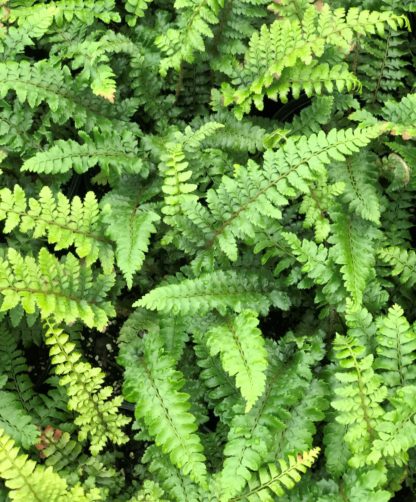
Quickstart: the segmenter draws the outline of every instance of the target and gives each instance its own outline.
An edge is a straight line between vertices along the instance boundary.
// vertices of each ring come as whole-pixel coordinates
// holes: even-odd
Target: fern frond
[[[283,496],[286,490],[291,490],[301,479],[301,473],[305,473],[307,469],[311,467],[320,453],[320,448],[316,448],[299,454],[295,457],[290,455],[287,462],[284,460],[279,460],[279,466],[273,464],[269,464],[261,468],[258,473],[258,478],[249,481],[249,489],[240,496],[232,499],[232,501],[246,500],[255,501],[262,501],[271,499],[272,495]]]
[[[404,140],[415,139],[416,137],[416,128],[415,124],[416,120],[416,94],[407,94],[399,103],[392,101],[388,101],[382,111],[382,114],[385,119],[389,121],[387,126],[391,131],[393,135],[400,135]]]
[[[126,19],[129,26],[133,27],[136,25],[138,17],[143,17],[148,7],[152,0],[125,0],[125,10],[129,13],[126,15]]]
[[[259,26],[268,19],[268,13],[266,8],[269,4],[268,0],[234,0],[231,2],[224,2],[224,7],[219,14],[219,23],[213,27],[214,37],[209,43],[208,47],[213,49],[209,52],[212,57],[211,65],[214,70],[230,75],[233,75],[233,65],[235,62],[235,58],[243,54],[246,50],[247,42]]]
[[[345,163],[340,164],[336,163],[332,164],[329,173],[332,179],[337,181],[341,181],[346,185],[343,193],[342,198],[349,206],[351,210],[360,216],[364,219],[379,224],[381,212],[380,205],[380,199],[381,191],[377,180],[378,176],[376,160],[375,156],[365,150],[347,159]]]
[[[17,397],[23,410],[28,414],[37,414],[38,409],[35,389],[31,380],[28,374],[29,369],[28,364],[23,352],[18,345],[18,339],[14,333],[3,327],[0,339],[0,366],[2,369],[2,373],[8,377],[4,390],[12,391]]]
[[[169,28],[166,33],[159,35],[156,39],[156,44],[161,51],[167,55],[161,61],[160,73],[165,76],[168,70],[172,68],[178,71],[183,61],[190,63],[194,62],[195,52],[201,52],[205,51],[204,37],[213,38],[213,33],[211,27],[219,22],[218,16],[219,12],[224,6],[223,0],[175,0],[175,9],[182,10],[178,15],[177,28]]]
[[[221,421],[228,424],[233,417],[232,408],[241,397],[236,388],[234,380],[225,372],[218,357],[216,356],[212,357],[207,346],[205,333],[193,332],[193,339],[195,344],[194,349],[197,359],[197,364],[201,369],[199,379],[206,388],[205,397],[210,406],[212,406],[215,414],[219,417]]]
[[[152,476],[165,491],[169,496],[170,500],[172,499],[177,502],[194,502],[199,500],[203,496],[199,488],[189,477],[184,475],[178,468],[173,465],[168,456],[162,453],[160,449],[152,444],[145,452],[143,458],[143,462],[148,463],[150,472]]]
[[[336,47],[341,54],[349,52],[355,32],[361,34],[382,32],[386,22],[394,28],[405,25],[405,18],[386,12],[372,12],[352,8],[346,14],[344,9],[331,10],[327,3],[320,9],[310,5],[305,8],[302,19],[292,19],[286,18],[275,21],[270,27],[263,25],[260,31],[253,34],[242,66],[236,63],[233,75],[233,87],[228,84],[223,85],[224,101],[225,106],[235,102],[237,116],[250,112],[251,103],[262,110],[264,94],[272,98],[286,99],[287,92],[292,86],[294,97],[298,96],[301,89],[305,89],[308,95],[315,89],[319,93],[324,85],[331,92],[335,83],[341,91],[345,86],[350,90],[353,85],[357,85],[357,81],[344,64],[336,65],[331,68],[323,60],[321,64],[314,58],[321,58],[327,47]]]
[[[390,388],[413,384],[416,378],[416,369],[414,363],[416,356],[416,335],[404,315],[403,309],[398,304],[390,308],[386,317],[380,317],[377,321],[378,332],[377,333],[377,357],[375,361],[375,367],[382,371],[384,381]]]
[[[159,484],[149,480],[144,480],[143,486],[135,496],[127,502],[146,502],[153,501],[164,502],[168,502],[168,500],[162,497],[165,493],[163,489],[161,488]]]
[[[28,459],[26,455],[22,455],[12,439],[0,428],[0,477],[5,478],[5,483],[9,490],[9,496],[13,501],[20,502],[43,502],[47,500],[49,502],[91,502],[97,500],[97,492],[94,490],[86,494],[81,486],[77,485],[70,489],[67,484],[68,483],[49,467],[48,468],[38,465],[32,460]]]
[[[207,122],[194,132],[188,126],[184,132],[176,132],[172,141],[167,142],[164,146],[164,152],[161,157],[161,161],[160,168],[163,179],[162,191],[165,195],[165,204],[161,211],[168,216],[164,219],[168,224],[171,220],[170,217],[180,212],[182,204],[196,199],[194,192],[197,187],[194,183],[187,183],[192,177],[192,171],[186,158],[187,151],[191,153],[198,150],[204,140],[215,133],[219,129],[223,128],[223,125],[215,122]]]
[[[209,330],[207,334],[207,345],[212,356],[219,354],[223,368],[230,375],[236,377],[236,384],[246,402],[246,413],[250,410],[264,390],[266,379],[265,372],[267,368],[267,354],[261,332],[258,328],[258,319],[255,312],[246,310],[233,319]]]
[[[398,277],[399,282],[408,288],[412,288],[416,282],[416,252],[410,249],[409,250],[396,246],[392,246],[378,250],[378,255],[381,260],[392,268],[390,274],[394,277]]]
[[[290,125],[289,124],[291,135],[298,134],[309,135],[314,133],[318,134],[324,124],[325,126],[329,121],[333,112],[334,104],[334,98],[331,96],[318,96],[312,100],[311,105],[301,111],[298,116],[295,116]]]
[[[9,233],[17,227],[22,233],[27,233],[34,238],[47,237],[49,244],[55,244],[56,251],[74,246],[79,257],[84,258],[87,267],[100,258],[104,271],[110,273],[112,269],[114,260],[111,242],[105,238],[102,216],[98,203],[93,192],[88,192],[83,201],[77,196],[70,201],[63,193],[54,194],[49,187],[43,187],[36,198],[28,198],[23,190],[19,185],[15,185],[13,191],[6,188],[0,189],[0,221],[5,220],[4,232]]]
[[[110,169],[113,168],[118,175],[128,173],[138,173],[142,168],[142,163],[138,154],[137,143],[133,134],[127,131],[120,134],[115,132],[99,133],[95,131],[92,137],[79,133],[85,143],[81,144],[72,140],[58,140],[47,151],[38,153],[33,157],[24,162],[21,169],[27,171],[50,174],[66,173],[72,169],[79,174],[84,173],[99,163],[105,177],[110,177]]]
[[[286,428],[281,431],[274,440],[274,447],[276,459],[292,454],[299,451],[304,451],[311,448],[318,427],[316,423],[321,421],[326,418],[326,411],[329,406],[328,396],[329,392],[329,386],[321,380],[316,379],[311,382],[309,386],[302,389],[302,396],[298,403],[291,409],[291,415],[286,424]]]
[[[127,436],[121,430],[130,420],[119,412],[119,408],[122,402],[121,395],[110,399],[113,389],[109,386],[103,386],[104,380],[104,373],[98,368],[92,367],[89,363],[81,362],[81,354],[75,350],[75,344],[69,341],[69,336],[65,333],[52,322],[48,321],[45,325],[45,343],[50,346],[51,361],[55,366],[55,372],[60,378],[60,385],[65,386],[69,397],[68,407],[77,413],[74,423],[79,427],[79,440],[91,439],[90,451],[93,455],[97,455],[104,447],[109,440],[117,444],[124,444],[127,440]]]
[[[288,298],[285,293],[275,289],[275,285],[271,276],[251,273],[247,270],[235,270],[220,271],[204,274],[195,279],[186,279],[177,283],[155,288],[135,303],[134,306],[141,307],[166,313],[171,313],[184,315],[190,313],[205,313],[216,308],[221,313],[225,313],[228,307],[238,312],[246,308],[266,312],[271,304],[285,310],[289,307]]]
[[[32,257],[28,256],[24,257],[13,248],[9,248],[6,258],[0,258],[0,294],[4,297],[0,311],[8,311],[21,304],[26,313],[33,314],[39,309],[43,317],[54,316],[57,321],[64,321],[69,324],[78,319],[82,320],[87,326],[103,329],[107,323],[109,317],[114,315],[114,310],[111,304],[104,298],[113,285],[114,281],[114,275],[100,275],[94,276],[90,268],[79,262],[74,256],[70,254],[60,261],[44,248],[40,250],[37,261]]]
[[[416,419],[414,406],[416,399],[416,386],[404,386],[397,388],[396,392],[390,399],[393,409],[385,413],[381,422],[378,426],[378,433],[379,437],[373,441],[371,452],[368,457],[368,462],[376,464],[382,457],[396,464],[401,465],[408,463],[408,450],[416,445]]]
[[[79,84],[75,82],[68,67],[64,65],[62,68],[56,67],[48,60],[42,60],[32,64],[27,61],[12,61],[0,62],[0,98],[4,98],[10,91],[14,91],[18,100],[22,103],[28,103],[31,108],[36,108],[43,102],[48,104],[53,121],[59,124],[65,123],[69,118],[73,118],[77,128],[85,127],[86,131],[92,131],[96,127],[109,129],[114,128],[114,124],[118,124],[120,129],[138,129],[133,125],[127,126],[125,118],[117,115],[117,108],[110,104],[111,109],[105,109],[102,105],[97,109],[97,100],[102,103],[103,99],[98,98],[92,99],[93,95],[88,96]]]
[[[218,189],[208,191],[207,198],[208,206],[217,223],[214,228],[214,233],[209,234],[204,242],[205,248],[219,247],[232,261],[237,259],[237,247],[236,240],[254,236],[257,229],[266,226],[266,218],[280,219],[282,216],[281,207],[288,204],[288,199],[294,198],[303,193],[309,194],[312,179],[326,174],[325,166],[333,160],[345,160],[345,157],[357,151],[381,133],[381,129],[376,127],[364,129],[331,130],[327,135],[322,131],[318,134],[296,140],[289,139],[283,147],[276,151],[266,151],[262,168],[250,160],[246,168],[241,167],[234,178],[224,176]]]
[[[40,441],[35,447],[40,451],[40,456],[44,461],[44,465],[51,467],[63,477],[72,485],[78,482],[82,483],[85,479],[88,486],[94,486],[100,490],[102,500],[109,498],[120,489],[124,480],[120,473],[114,467],[109,466],[108,457],[102,456],[91,457],[84,451],[83,444],[74,439],[69,433],[48,425],[42,431]]]
[[[197,432],[197,426],[195,418],[190,412],[189,395],[181,391],[184,384],[184,378],[182,373],[174,369],[174,361],[165,351],[157,333],[150,333],[145,336],[141,345],[143,352],[141,357],[135,353],[134,344],[129,344],[121,354],[120,361],[126,369],[125,374],[123,392],[127,400],[136,404],[135,414],[137,418],[143,421],[150,436],[156,440],[156,444],[161,447],[162,451],[169,455],[171,462],[194,481],[202,486],[206,485],[206,472],[205,459],[201,442]]]
[[[21,446],[26,449],[28,449],[36,443],[39,433],[32,418],[23,407],[16,394],[4,390],[0,390],[0,428],[4,430],[9,436]],[[0,389],[3,387],[2,382],[0,382]]]
[[[267,372],[266,389],[249,412],[244,414],[244,405],[241,403],[234,407],[234,416],[229,426],[229,431],[224,449],[224,462],[222,470],[218,474],[218,485],[226,501],[242,492],[246,484],[261,467],[268,460],[275,444],[274,440],[279,433],[285,429],[285,424],[290,417],[290,408],[298,402],[302,395],[300,390],[307,387],[311,377],[307,363],[303,355],[285,363],[274,354],[269,360],[269,366]]]
[[[117,33],[111,30],[107,30],[103,35],[101,31],[94,31],[83,40],[79,42],[78,38],[71,43],[59,47],[59,57],[62,62],[69,60],[72,68],[76,70],[82,69],[77,76],[77,80],[84,82],[88,82],[94,94],[103,98],[111,103],[115,103],[116,85],[116,76],[112,67],[110,57],[113,54],[129,54],[132,66],[141,64],[141,58],[138,54],[137,47],[131,39],[121,33]]]
[[[160,221],[159,215],[150,207],[143,205],[139,205],[134,199],[115,194],[110,193],[104,198],[104,203],[109,205],[110,209],[104,218],[104,222],[107,224],[106,233],[116,244],[116,254],[117,264],[123,274],[129,288],[131,288],[133,283],[133,275],[141,269],[145,258],[145,254],[148,250],[150,241],[151,234],[156,232],[155,223]],[[126,225],[120,226],[120,221],[124,221]]]
[[[334,390],[336,396],[331,405],[338,413],[336,420],[340,423],[349,427],[343,437],[353,455],[349,461],[350,465],[356,468],[364,465],[372,442],[375,438],[378,423],[383,415],[384,411],[381,404],[387,396],[387,389],[382,383],[382,378],[373,371],[373,355],[365,355],[365,349],[355,340],[350,337],[337,335],[334,342],[334,347],[340,371],[335,374],[339,384]]]
[[[34,23],[37,19],[41,20],[45,18],[49,20],[51,24],[54,20],[59,28],[65,23],[76,19],[90,26],[97,18],[106,23],[121,21],[118,13],[114,11],[115,4],[114,0],[60,0],[53,1],[47,4],[36,4],[26,8],[25,7],[15,8],[11,10],[9,20],[12,22],[17,20],[19,25],[25,25],[28,23]]]
[[[351,295],[354,302],[358,304],[362,303],[363,294],[368,280],[374,271],[375,255],[374,240],[375,242],[379,235],[377,228],[356,217],[352,217],[343,212],[339,212],[333,215],[334,223],[332,226],[332,235],[329,240],[333,245],[329,254],[337,264],[341,266],[341,271],[346,289]]]

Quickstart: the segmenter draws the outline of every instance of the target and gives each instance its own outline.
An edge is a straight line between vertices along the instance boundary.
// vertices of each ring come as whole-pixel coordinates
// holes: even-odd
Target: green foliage
[[[21,169],[33,172],[52,174],[64,173],[73,168],[79,174],[84,173],[98,163],[102,170],[102,175],[109,179],[110,173],[110,168],[114,166],[118,175],[125,173],[135,173],[140,172],[141,162],[137,155],[137,150],[134,136],[129,131],[121,135],[112,133],[94,133],[93,138],[85,134],[80,135],[85,143],[80,144],[72,140],[58,140],[47,152],[41,152],[24,162]]]
[[[405,317],[402,309],[397,304],[389,309],[388,316],[379,319],[377,339],[378,340],[376,366],[379,369],[384,370],[383,377],[386,383],[391,387],[398,387],[414,383],[415,377],[415,368],[413,364],[416,354],[416,336]]]
[[[232,323],[227,322],[211,329],[207,334],[207,342],[211,355],[220,354],[221,362],[224,369],[230,376],[235,376],[237,386],[246,401],[246,411],[250,411],[259,396],[263,393],[265,386],[265,371],[267,367],[267,354],[260,331],[257,327],[258,320],[254,311],[242,311]]]
[[[243,71],[236,65],[233,76],[237,84],[236,89],[227,84],[223,87],[225,104],[237,103],[237,114],[249,113],[252,102],[259,109],[263,108],[263,93],[273,99],[287,100],[287,95],[291,90],[295,99],[299,96],[301,90],[305,90],[307,95],[320,94],[324,88],[331,93],[335,88],[341,91],[345,88],[350,92],[358,82],[345,65],[340,64],[330,67],[325,60],[325,53],[331,47],[335,47],[342,55],[350,50],[355,32],[361,35],[368,33],[383,33],[385,22],[394,29],[405,24],[405,19],[395,16],[387,12],[379,13],[351,8],[346,14],[343,9],[332,11],[328,3],[321,6],[308,5],[303,13],[303,19],[284,19],[275,21],[269,28],[265,25],[251,37],[249,49],[245,54]]]
[[[341,371],[335,374],[339,384],[335,389],[335,399],[331,404],[338,412],[337,421],[342,424],[348,426],[348,430],[344,435],[344,439],[352,453],[349,463],[356,467],[363,465],[364,461],[363,456],[368,449],[374,436],[377,422],[383,414],[383,410],[380,405],[387,396],[387,388],[383,386],[381,377],[375,374],[372,367],[373,356],[364,354],[364,348],[351,338],[337,335],[334,346]]]
[[[82,487],[78,485],[69,490],[66,481],[49,467],[45,468],[38,465],[32,460],[28,459],[26,455],[22,455],[12,439],[2,429],[0,432],[0,455],[1,461],[0,476],[6,480],[6,485],[10,490],[9,494],[12,501],[22,501],[31,500],[35,501],[48,500],[52,502],[65,501],[75,501],[84,502],[98,500],[96,490],[85,493]]]
[[[108,317],[114,315],[114,310],[111,304],[105,298],[108,291],[113,285],[115,278],[111,275],[98,275],[94,277],[91,269],[76,259],[73,255],[69,254],[61,262],[44,248],[40,250],[37,261],[31,256],[23,256],[14,249],[9,247],[7,257],[0,260],[0,292],[3,297],[1,311],[7,311],[21,305],[27,314],[35,314],[38,310],[44,318],[53,315],[57,321],[63,321],[71,323],[78,319],[82,320],[88,326],[101,329],[108,323]]]
[[[121,395],[110,399],[113,389],[109,386],[103,387],[104,379],[104,373],[98,368],[94,368],[88,363],[80,361],[81,354],[75,350],[75,344],[69,341],[68,335],[51,323],[47,323],[45,334],[45,343],[50,346],[51,363],[55,365],[55,372],[60,378],[60,385],[67,386],[68,398],[68,408],[75,411],[78,415],[73,421],[79,428],[79,439],[83,440],[88,437],[91,443],[90,448],[92,454],[96,455],[103,449],[107,441],[112,441],[117,444],[124,444],[128,439],[120,429],[129,422],[128,418],[119,413],[118,409],[122,401]]]
[[[414,294],[416,282],[415,219],[416,185],[415,0],[175,0],[52,0],[7,0],[0,4],[0,425],[0,501],[217,502],[247,501],[358,502],[415,499],[416,395],[416,348]]]
[[[319,447],[308,452],[301,453],[296,457],[289,456],[288,462],[281,460],[279,461],[280,467],[270,464],[260,469],[259,474],[259,481],[249,483],[249,490],[240,497],[232,500],[246,500],[261,501],[268,496],[270,497],[272,493],[281,496],[284,494],[285,489],[291,489],[301,478],[301,473],[306,472],[307,468],[312,465],[319,453]]]
[[[123,274],[129,288],[131,288],[134,273],[141,269],[145,258],[145,254],[148,250],[151,234],[156,232],[155,223],[159,222],[160,218],[158,214],[153,210],[151,206],[144,204],[139,206],[137,202],[133,199],[116,193],[110,193],[105,199],[105,203],[111,207],[103,219],[107,225],[105,232],[116,244],[116,256],[117,264]],[[122,227],[118,226],[120,221],[124,221],[127,223]]]
[[[221,312],[225,312],[228,307],[238,312],[245,308],[254,308],[262,312],[266,312],[271,304],[283,309],[288,308],[289,304],[285,294],[274,289],[272,278],[265,275],[253,274],[248,270],[237,271],[230,270],[213,272],[209,274],[203,275],[196,279],[186,279],[173,284],[158,287],[139,300],[135,305],[162,312],[185,315],[192,312],[205,313],[213,309],[217,309]]]
[[[169,454],[172,463],[199,484],[206,485],[206,469],[204,462],[203,448],[200,439],[196,433],[197,425],[194,417],[189,411],[190,406],[189,395],[181,391],[184,384],[184,378],[180,371],[174,370],[174,361],[165,352],[159,338],[150,333],[144,339],[142,345],[143,354],[141,358],[135,354],[136,349],[133,345],[130,354],[127,347],[122,357],[122,362],[126,369],[124,394],[129,401],[136,403],[135,413],[137,418],[143,420],[150,435],[155,438],[158,445],[162,448],[163,452]]]
[[[178,71],[183,61],[190,63],[194,61],[194,53],[198,51],[201,52],[205,50],[204,37],[213,37],[213,33],[211,27],[219,22],[218,16],[220,9],[224,6],[222,0],[175,0],[175,7],[179,12],[174,28],[169,28],[166,33],[159,35],[156,40],[156,44],[161,51],[167,55],[161,60],[161,74],[165,75],[169,68],[173,68]]]
[[[358,218],[348,216],[343,212],[334,214],[333,234],[330,241],[333,245],[332,249],[334,261],[341,266],[341,271],[347,291],[351,294],[353,301],[359,304],[362,302],[363,294],[368,280],[371,275],[375,260],[374,251],[374,242],[377,237],[377,230],[373,227]]]
[[[14,439],[17,443],[22,445],[26,449],[35,444],[38,435],[38,431],[32,421],[31,417],[23,407],[19,400],[17,395],[11,392],[0,390],[0,402],[1,406],[0,413],[0,424],[2,429]]]
[[[106,273],[111,272],[113,261],[113,254],[111,242],[102,237],[104,227],[99,206],[93,192],[88,192],[83,202],[77,195],[70,202],[65,195],[59,192],[55,195],[47,186],[42,188],[37,198],[27,198],[25,192],[19,185],[15,185],[13,191],[5,188],[0,191],[0,220],[5,220],[4,233],[10,233],[17,227],[20,232],[27,233],[34,239],[46,237],[49,244],[55,244],[55,251],[69,248],[74,246],[78,256],[85,259],[86,265],[91,265],[99,258]]]

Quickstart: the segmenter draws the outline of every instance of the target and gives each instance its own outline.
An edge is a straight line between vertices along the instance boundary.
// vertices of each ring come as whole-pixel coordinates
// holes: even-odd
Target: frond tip
[[[76,485],[70,489],[65,479],[57,474],[51,467],[44,468],[43,466],[38,465],[32,460],[28,459],[27,455],[21,454],[14,441],[0,428],[0,477],[4,479],[6,485],[10,490],[9,494],[10,499],[16,502],[39,502],[43,501],[54,502],[91,502],[97,500],[97,490],[93,489],[88,494],[84,490],[80,485]]]
[[[292,489],[301,479],[301,473],[305,473],[307,469],[311,467],[320,453],[320,448],[317,447],[309,451],[299,454],[295,457],[289,455],[288,461],[280,459],[278,465],[271,463],[266,465],[261,468],[258,473],[258,477],[254,477],[249,483],[249,490],[239,497],[232,499],[232,501],[240,501],[247,500],[255,502],[258,501],[272,500],[273,494],[280,497],[284,495],[286,490]]]
[[[266,381],[265,373],[267,366],[267,353],[261,332],[257,327],[259,321],[255,312],[247,310],[241,313],[231,322],[227,322],[211,329],[207,335],[207,344],[212,355],[220,354],[222,365],[225,371],[232,376],[236,376],[236,383],[246,401],[246,411],[248,412],[264,390]]]
[[[69,336],[51,322],[46,323],[45,341],[50,347],[51,362],[55,365],[57,375],[60,377],[60,385],[66,386],[69,399],[68,408],[75,411],[78,415],[73,422],[79,427],[79,440],[88,438],[92,441],[90,449],[93,455],[99,454],[109,440],[117,444],[123,444],[129,439],[121,430],[130,420],[119,412],[119,408],[122,402],[122,396],[110,397],[114,390],[109,386],[104,386],[104,374],[100,368],[93,367],[88,363],[80,361],[82,355],[76,351],[74,343],[70,342]]]

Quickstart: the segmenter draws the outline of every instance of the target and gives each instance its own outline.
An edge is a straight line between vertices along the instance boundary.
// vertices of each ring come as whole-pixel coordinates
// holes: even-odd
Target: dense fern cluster
[[[413,500],[416,496],[416,318],[414,307],[416,278],[415,224],[416,176],[415,2],[411,0],[274,0],[122,0],[8,0],[0,3],[0,399],[0,501],[234,502],[239,501],[347,502]]]

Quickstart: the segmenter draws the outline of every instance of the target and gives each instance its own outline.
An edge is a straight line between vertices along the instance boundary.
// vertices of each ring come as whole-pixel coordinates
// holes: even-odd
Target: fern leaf
[[[382,457],[396,464],[401,465],[408,463],[408,450],[416,445],[416,421],[414,404],[416,399],[416,386],[404,386],[397,388],[396,392],[390,399],[393,409],[385,413],[381,422],[378,426],[378,431],[379,437],[373,441],[371,452],[368,456],[368,462],[376,464]]]
[[[0,98],[4,98],[10,91],[14,91],[19,102],[23,103],[27,102],[31,108],[37,108],[44,101],[49,107],[52,120],[60,125],[72,118],[77,128],[84,127],[86,131],[91,131],[95,128],[110,130],[117,124],[117,129],[128,132],[132,130],[137,131],[137,127],[128,122],[124,117],[120,117],[120,109],[109,103],[110,109],[103,107],[102,98],[93,99],[94,95],[88,95],[82,85],[73,79],[70,70],[67,66],[55,67],[49,60],[42,60],[32,64],[27,61],[12,61],[0,62]],[[93,110],[97,100],[100,102],[99,112]],[[123,115],[128,111],[124,106]],[[117,148],[112,152],[116,157]],[[130,163],[134,160],[131,156]]]
[[[176,502],[194,502],[200,499],[203,495],[198,487],[189,477],[182,474],[180,470],[172,464],[168,456],[162,453],[160,449],[154,445],[147,448],[143,457],[143,461],[149,464],[149,470],[160,485]]]
[[[203,141],[215,134],[217,130],[223,128],[223,125],[215,122],[207,122],[194,132],[189,126],[185,129],[184,133],[176,132],[172,141],[167,142],[164,147],[164,152],[161,157],[161,161],[160,168],[163,179],[162,191],[165,195],[165,204],[161,211],[168,216],[165,220],[168,224],[171,220],[170,217],[180,212],[182,204],[196,200],[194,192],[197,186],[193,183],[187,183],[192,177],[192,171],[186,158],[186,153],[192,153],[198,151]]]
[[[71,22],[74,18],[88,25],[92,24],[97,18],[106,23],[121,21],[118,13],[113,10],[115,6],[114,0],[101,0],[97,1],[91,0],[59,0],[53,1],[47,4],[38,4],[26,7],[15,8],[11,10],[10,20],[13,21],[17,20],[19,24],[24,24],[30,22],[34,23],[37,19],[41,20],[45,17],[55,21],[59,28],[66,22]]]
[[[416,121],[416,94],[408,94],[398,103],[391,101],[387,102],[382,112],[383,115],[389,122],[387,126],[391,130],[394,135],[401,135],[403,139],[407,140],[416,138],[416,126],[414,125]]]
[[[126,19],[129,26],[135,26],[137,22],[137,18],[145,16],[145,12],[152,0],[125,0],[125,9],[129,14],[126,15]]]
[[[262,168],[250,160],[246,168],[240,168],[236,177],[232,178],[224,176],[218,189],[208,191],[207,196],[208,206],[217,223],[204,243],[205,248],[219,248],[232,260],[237,260],[236,240],[254,236],[257,229],[265,226],[265,218],[281,219],[282,215],[281,208],[287,204],[289,199],[310,191],[310,181],[326,173],[325,166],[333,160],[341,161],[367,144],[381,133],[381,129],[377,127],[365,129],[331,130],[327,135],[322,131],[318,134],[297,140],[289,139],[283,147],[276,151],[266,151]]]
[[[242,67],[236,62],[233,74],[234,87],[224,83],[223,92],[225,105],[236,103],[236,112],[238,116],[249,113],[252,101],[258,109],[263,109],[263,93],[272,98],[278,97],[284,101],[291,87],[295,98],[303,88],[309,96],[315,90],[319,94],[324,86],[331,92],[335,84],[340,91],[345,87],[351,89],[358,82],[344,64],[335,65],[331,68],[325,61],[318,62],[327,47],[336,47],[340,53],[349,51],[355,32],[360,34],[381,32],[385,23],[396,27],[405,25],[406,19],[387,12],[377,13],[351,8],[346,15],[345,10],[331,10],[327,3],[320,10],[311,5],[306,7],[301,18],[287,19],[279,19],[269,26],[263,25],[259,32],[253,33]]]
[[[374,241],[378,238],[378,230],[374,227],[357,218],[351,217],[343,212],[339,212],[333,215],[334,223],[332,227],[333,233],[329,241],[334,245],[330,254],[336,263],[341,266],[341,272],[343,276],[346,289],[351,295],[354,302],[358,304],[362,303],[363,294],[368,280],[372,273],[375,261]]]
[[[392,269],[390,273],[393,277],[397,276],[400,283],[409,288],[412,288],[416,282],[416,252],[412,250],[407,250],[397,246],[393,246],[378,250],[378,255],[383,262],[389,265]]]
[[[18,502],[42,502],[47,500],[49,502],[88,502],[99,500],[99,496],[95,488],[87,492],[78,484],[70,488],[65,479],[61,477],[50,467],[44,467],[27,458],[27,455],[23,455],[15,445],[14,441],[0,428],[0,475],[5,481],[5,485],[10,490],[8,494],[11,500]]]
[[[213,38],[213,33],[211,27],[219,22],[218,15],[220,10],[224,5],[223,0],[175,0],[175,9],[182,9],[178,17],[178,27],[168,29],[166,33],[158,36],[156,40],[156,45],[164,52],[166,56],[161,62],[160,72],[164,77],[170,68],[179,71],[182,61],[193,62],[195,52],[202,52],[205,50],[204,37]]]
[[[213,357],[219,353],[224,370],[230,375],[236,377],[236,384],[246,402],[246,411],[248,412],[264,390],[266,380],[265,373],[267,366],[267,354],[261,332],[257,327],[258,319],[254,311],[244,311],[231,321],[211,329],[207,334],[207,344]]]
[[[21,446],[26,449],[28,449],[36,443],[39,433],[35,425],[31,416],[24,409],[15,393],[0,390],[0,428],[4,430],[9,436]]]
[[[60,192],[56,195],[47,187],[42,188],[37,198],[27,198],[25,193],[19,185],[15,185],[12,193],[8,188],[0,189],[0,221],[5,220],[4,232],[9,233],[18,227],[21,232],[28,233],[34,238],[47,237],[50,244],[55,244],[55,250],[67,249],[73,245],[79,257],[85,259],[86,265],[92,265],[99,257],[105,272],[111,272],[113,264],[113,254],[111,242],[104,237],[102,217],[97,201],[93,192],[88,192],[83,201],[77,196],[70,200]]]
[[[99,275],[94,277],[90,267],[81,264],[73,255],[69,254],[61,262],[44,248],[40,250],[37,263],[31,256],[24,257],[13,248],[9,248],[7,258],[0,259],[0,292],[3,296],[1,311],[10,310],[20,304],[28,314],[34,314],[38,307],[43,317],[54,315],[57,321],[63,320],[69,324],[78,319],[82,320],[87,326],[103,329],[108,321],[108,317],[114,315],[114,310],[111,304],[105,300],[106,293],[113,287],[114,275]]]
[[[380,191],[377,182],[377,178],[376,161],[375,156],[365,151],[361,154],[354,155],[342,164],[334,164],[329,171],[331,178],[335,180],[344,182],[345,188],[342,198],[349,206],[353,211],[364,219],[378,224],[380,221],[381,210],[380,209]]]
[[[228,307],[238,312],[246,308],[251,308],[265,313],[271,304],[285,310],[289,307],[288,298],[284,293],[275,289],[272,279],[265,275],[253,274],[247,271],[229,271],[220,271],[204,274],[195,279],[186,279],[175,284],[157,287],[135,303],[134,306],[143,307],[165,313],[183,314],[191,313],[205,313],[216,308],[223,314]]]
[[[47,321],[45,328],[45,343],[50,346],[50,354],[52,363],[56,367],[55,371],[60,378],[60,384],[66,386],[69,399],[68,404],[69,409],[73,410],[78,414],[74,421],[79,428],[79,437],[81,441],[89,438],[91,442],[90,449],[93,455],[97,455],[104,447],[108,440],[118,444],[122,444],[127,441],[127,437],[121,430],[130,420],[118,411],[122,401],[121,395],[110,399],[113,389],[109,386],[104,387],[104,373],[98,368],[94,368],[88,363],[80,362],[81,355],[75,349],[75,345],[69,341],[69,337],[51,321]]]
[[[378,424],[384,413],[381,404],[387,396],[387,388],[383,386],[381,377],[375,374],[373,367],[373,355],[364,355],[365,348],[351,338],[337,335],[334,342],[334,347],[338,361],[340,371],[335,374],[339,384],[335,389],[335,398],[331,404],[334,409],[338,411],[337,421],[348,427],[344,439],[353,454],[349,461],[349,465],[356,468],[364,465],[372,443],[375,437]]]
[[[225,372],[218,357],[211,356],[206,343],[205,333],[194,332],[193,337],[195,344],[194,350],[197,357],[197,363],[201,370],[199,377],[200,380],[207,389],[205,395],[207,401],[213,408],[216,415],[225,423],[229,424],[233,416],[232,409],[236,403],[241,397],[236,389],[235,383],[231,377]]]
[[[258,473],[258,478],[249,481],[249,489],[240,496],[232,499],[232,501],[246,500],[255,501],[259,501],[269,500],[273,495],[282,496],[285,494],[285,490],[291,490],[301,479],[301,473],[305,473],[307,469],[311,467],[320,453],[320,448],[316,448],[299,454],[296,457],[292,456],[288,456],[288,463],[284,460],[279,460],[279,467],[274,464],[269,464],[261,468]]]
[[[156,232],[156,228],[154,224],[160,221],[159,215],[149,207],[144,206],[138,206],[135,200],[115,194],[110,194],[104,199],[104,203],[108,203],[111,208],[104,220],[107,225],[106,233],[116,244],[116,254],[117,264],[123,274],[129,288],[131,288],[133,283],[133,275],[141,269],[145,258],[145,254],[148,250],[150,241],[151,234]],[[125,221],[125,225],[120,226],[121,221]]]
[[[269,458],[269,453],[275,446],[275,439],[285,428],[285,423],[290,419],[290,409],[299,401],[302,396],[301,390],[307,388],[311,375],[304,353],[286,363],[274,354],[269,359],[269,365],[267,371],[266,389],[249,412],[244,414],[244,406],[240,403],[234,407],[234,416],[229,426],[229,431],[224,449],[224,462],[222,470],[218,474],[218,483],[224,499],[228,500],[241,492],[246,484]]]
[[[181,391],[184,384],[184,378],[182,373],[174,369],[174,361],[165,352],[158,336],[150,332],[143,340],[143,356],[139,357],[134,352],[133,344],[126,348],[120,357],[120,362],[126,367],[124,388],[123,393],[130,402],[136,403],[136,417],[144,422],[149,434],[170,458],[172,463],[193,480],[202,486],[206,486],[206,468],[204,462],[203,448],[197,433],[197,426],[195,418],[190,412],[189,395]]]
[[[80,174],[84,173],[96,165],[99,164],[106,177],[110,177],[110,167],[114,168],[117,174],[141,172],[142,164],[139,158],[135,139],[132,133],[126,132],[119,134],[113,132],[109,133],[101,133],[95,132],[92,138],[83,133],[84,144],[80,144],[72,140],[59,140],[47,151],[38,153],[23,163],[22,170],[40,173],[55,174],[64,173],[73,169]]]
[[[413,362],[416,358],[416,336],[405,317],[402,308],[395,304],[388,312],[388,316],[379,318],[377,324],[378,329],[377,338],[377,357],[375,363],[376,368],[382,370],[383,377],[387,385],[392,388],[406,385],[413,384],[416,378],[416,369]]]

